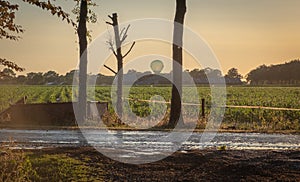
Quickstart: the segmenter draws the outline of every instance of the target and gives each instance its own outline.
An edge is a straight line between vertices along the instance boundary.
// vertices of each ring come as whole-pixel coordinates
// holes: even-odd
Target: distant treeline
[[[12,70],[6,68],[2,71],[7,75],[0,78],[0,84],[4,85],[7,84],[30,85],[73,85],[74,74],[78,74],[78,70],[73,70],[69,72],[64,75],[60,75],[54,71],[49,71],[45,73],[40,72],[36,73],[32,72],[25,75],[21,75],[17,76]],[[124,73],[123,79],[125,84],[146,85],[161,85],[170,84],[172,83],[168,80],[172,80],[172,73],[162,73],[158,75],[153,74],[150,72],[138,72],[134,70],[129,70],[125,75]],[[209,82],[215,84],[222,83],[223,76],[220,70],[208,68],[203,69],[195,69],[191,71],[185,70],[184,73],[189,73],[194,80],[195,84],[208,84]],[[104,85],[112,85],[115,77],[113,76],[108,76],[100,74],[95,75],[89,75],[88,80],[89,84]],[[242,84],[241,78],[242,77],[235,68],[232,68],[225,77],[226,81],[230,84]],[[75,76],[74,84],[78,82]],[[187,83],[187,81],[183,80],[183,83]]]
[[[222,75],[221,70],[209,68],[201,69],[185,70],[184,72],[189,74],[194,80],[195,84],[220,84],[224,78],[226,83],[232,85],[236,85],[249,84],[253,85],[276,84],[287,85],[296,84],[300,84],[300,60],[294,60],[284,64],[272,65],[268,66],[262,65],[251,71],[244,77],[240,74],[236,68],[229,69],[226,75]],[[45,73],[40,72],[36,73],[32,72],[25,75],[16,76],[15,72],[10,69],[6,68],[2,70],[5,76],[0,76],[0,84],[36,85],[72,85],[73,83],[74,74],[77,74],[77,70],[72,70],[64,75],[60,75],[54,71],[49,71]],[[162,85],[171,84],[169,80],[172,80],[172,73],[162,73],[159,75],[155,75],[150,72],[138,72],[135,70],[129,70],[123,77],[125,84],[130,84],[133,82],[137,85]],[[111,85],[113,82],[115,77],[99,74],[95,75],[89,75],[88,78],[90,84],[103,85]],[[242,78],[246,78],[247,82],[242,82]],[[183,78],[183,83],[187,82]],[[76,78],[74,81],[77,82]]]
[[[27,75],[22,75],[16,76],[16,75],[12,70],[5,68],[2,72],[6,74],[0,80],[0,84],[7,84],[28,85],[71,85],[73,84],[74,74],[77,74],[78,72],[77,70],[73,70],[69,72],[64,75],[59,75],[57,72],[53,71],[49,71],[45,73],[39,72],[38,73],[32,72],[25,74]],[[100,74],[98,75],[90,75],[90,79],[93,78],[97,78],[97,81],[102,82],[104,83],[102,84],[109,84],[113,82],[114,77],[110,76],[105,76]],[[78,81],[75,77],[75,82]]]
[[[247,74],[246,78],[249,83],[253,85],[272,84],[291,85],[296,84],[300,84],[300,61],[298,60],[293,60],[293,61],[285,63],[286,64],[270,65],[271,66],[262,65],[251,71]]]

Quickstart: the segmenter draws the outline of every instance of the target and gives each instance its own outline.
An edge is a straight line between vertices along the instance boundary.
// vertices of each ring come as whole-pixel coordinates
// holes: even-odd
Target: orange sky
[[[299,35],[300,21],[299,0],[211,0],[207,1],[201,0],[187,0],[188,4],[188,10],[186,18],[186,24],[207,41],[212,48],[219,60],[224,73],[230,68],[235,67],[244,75],[254,68],[262,64],[275,64],[300,58],[300,33]],[[21,3],[21,8],[17,15],[17,22],[23,26],[26,30],[20,41],[16,42],[5,40],[0,40],[0,49],[1,57],[13,61],[26,68],[26,72],[54,70],[63,74],[76,67],[78,60],[77,36],[71,26],[52,16],[47,12],[23,3]],[[99,6],[94,9],[98,16],[98,23],[89,27],[93,32],[93,39],[106,30],[106,26],[104,22],[108,20],[107,15],[116,12],[119,14],[121,22],[144,18],[159,18],[173,20],[174,14],[175,0],[153,0],[149,1],[133,0],[119,1],[121,0],[101,0],[96,1]],[[160,54],[166,56],[171,56],[171,46],[166,44],[145,42],[137,44],[131,54],[126,61],[142,55],[150,54]],[[66,11],[70,11],[74,5],[72,0],[56,1],[56,3],[62,6]],[[185,68],[192,69],[199,66],[191,63],[190,58],[186,56],[184,62]],[[114,67],[113,59],[108,64]],[[11,0],[14,2],[19,3],[19,0]],[[130,31],[134,31],[133,27]],[[144,71],[142,67],[140,71]],[[109,73],[105,71],[102,73]]]

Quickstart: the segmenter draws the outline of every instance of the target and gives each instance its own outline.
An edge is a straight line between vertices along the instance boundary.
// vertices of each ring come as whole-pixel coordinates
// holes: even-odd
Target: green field
[[[223,122],[223,127],[233,127],[237,129],[283,130],[299,130],[300,128],[299,120],[300,116],[300,111],[285,111],[261,109],[229,108],[227,108]],[[285,108],[295,108],[300,109],[300,87],[227,87],[227,105],[244,106],[259,106]],[[72,98],[76,98],[76,94],[72,96],[72,86],[2,86],[0,89],[0,111],[2,111],[18,100],[25,96],[28,96],[27,103],[52,103],[57,102],[57,98],[60,98],[60,102],[65,102],[72,101]],[[135,87],[131,88],[129,97],[136,100],[131,100],[130,105],[133,112],[142,117],[147,116],[150,112],[149,103],[137,100],[139,99],[148,100],[155,95],[161,95],[166,101],[170,101],[171,91],[171,87]],[[206,102],[206,114],[208,117],[210,110],[210,105],[211,95],[209,87],[199,87],[198,90],[199,96],[191,95],[189,100],[205,98]],[[95,91],[95,98],[89,95],[90,100],[104,101],[111,102],[111,98],[110,87],[97,87]],[[205,119],[199,119],[199,126],[200,128],[205,126]],[[112,107],[109,112],[113,113]]]

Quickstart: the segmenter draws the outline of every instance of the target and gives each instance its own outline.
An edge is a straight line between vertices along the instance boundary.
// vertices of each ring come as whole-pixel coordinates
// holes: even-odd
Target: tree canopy
[[[300,60],[294,60],[283,64],[271,65],[270,66],[262,65],[253,70],[252,70],[248,73],[246,78],[249,83],[250,81],[250,84],[299,84],[300,82]]]
[[[239,73],[237,68],[230,68],[232,69],[228,70],[227,74],[225,75],[226,77],[235,79],[236,78],[240,79],[244,77]]]
[[[18,39],[20,38],[19,33],[24,33],[24,30],[22,26],[15,23],[16,15],[16,13],[19,9],[19,4],[12,4],[8,1],[0,0],[0,39],[20,40]],[[41,1],[37,0],[22,0],[22,1],[31,5],[33,5],[45,10],[50,11],[52,15],[55,15],[59,17],[63,20],[65,20],[69,23],[70,23],[75,27],[77,26],[76,25],[70,17],[70,15],[63,10],[60,6],[55,6],[50,0],[46,2]]]
[[[19,34],[24,32],[24,30],[22,26],[15,23],[16,17],[16,13],[19,9],[19,4],[13,4],[6,0],[0,0],[0,39],[6,39],[16,41],[20,39],[20,35]],[[59,17],[63,20],[65,20],[73,26],[76,27],[76,24],[73,22],[68,13],[65,12],[60,6],[56,6],[49,0],[47,2],[36,0],[22,0],[22,1],[31,5],[33,5],[45,10],[50,11],[52,15],[55,15]],[[24,71],[24,68],[19,67],[18,65],[11,61],[7,60],[3,58],[0,58],[0,65],[4,66],[4,67],[12,69],[16,71]],[[0,70],[0,77],[1,77],[5,76],[5,72],[4,72]]]

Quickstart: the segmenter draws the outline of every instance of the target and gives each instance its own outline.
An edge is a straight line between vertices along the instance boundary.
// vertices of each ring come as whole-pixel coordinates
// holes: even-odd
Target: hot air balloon
[[[155,74],[159,74],[162,70],[164,67],[164,65],[162,61],[160,60],[155,60],[153,61],[152,61],[150,66],[152,70]]]

